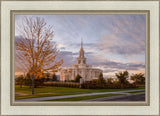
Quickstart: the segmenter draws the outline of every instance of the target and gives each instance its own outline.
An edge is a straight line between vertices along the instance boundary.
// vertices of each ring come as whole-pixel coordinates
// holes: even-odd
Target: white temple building
[[[81,47],[79,53],[79,57],[77,59],[77,64],[73,65],[72,66],[65,69],[61,69],[60,72],[60,80],[62,81],[66,81],[75,80],[75,77],[79,74],[82,78],[83,81],[91,81],[93,79],[98,79],[98,78],[100,74],[101,72],[102,74],[102,70],[97,68],[93,68],[92,66],[87,64],[86,61],[86,59],[84,55],[83,45],[83,41],[81,39]]]

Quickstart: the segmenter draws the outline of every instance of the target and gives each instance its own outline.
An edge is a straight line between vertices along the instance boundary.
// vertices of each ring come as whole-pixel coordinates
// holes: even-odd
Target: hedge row
[[[82,84],[81,87],[81,88],[88,89],[124,89],[131,88],[135,88],[137,87],[136,84],[124,84],[116,83],[110,84],[106,83],[102,84],[95,82],[86,82]],[[35,83],[35,87],[42,86],[47,86],[62,87],[77,88],[79,88],[79,83],[71,82],[43,82],[40,80],[36,80]],[[25,85],[31,86],[31,83],[22,83]],[[17,83],[17,82],[15,83],[19,85],[21,83]]]
[[[132,88],[136,88],[138,87],[134,84],[92,84],[84,83],[83,85],[82,83],[82,88],[89,89],[123,89]]]
[[[79,88],[79,83],[71,82],[44,82],[44,86],[49,86],[62,87],[66,87],[75,88]]]
[[[81,88],[88,89],[124,89],[131,88],[135,88],[137,87],[136,84],[121,84],[117,83],[109,84],[103,84],[88,82],[84,83],[81,85]],[[71,82],[44,82],[44,86],[48,86],[63,87],[78,88],[79,88],[79,83]]]

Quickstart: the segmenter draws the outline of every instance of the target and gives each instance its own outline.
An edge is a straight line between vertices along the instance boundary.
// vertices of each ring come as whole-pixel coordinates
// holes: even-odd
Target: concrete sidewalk
[[[79,97],[88,96],[97,95],[112,94],[122,94],[127,95],[131,94],[126,92],[130,92],[141,91],[145,89],[141,89],[139,90],[128,90],[124,91],[110,92],[103,92],[93,93],[83,94],[71,95],[57,96],[45,97],[35,98],[21,99],[16,100],[16,102],[23,102],[21,101],[25,102],[26,100],[26,102],[31,101],[31,102],[34,101],[41,101],[50,100],[61,99],[68,98]]]
[[[85,100],[82,101],[145,101],[145,92],[140,92],[142,93],[138,93],[123,95],[115,96],[107,97],[93,99]]]

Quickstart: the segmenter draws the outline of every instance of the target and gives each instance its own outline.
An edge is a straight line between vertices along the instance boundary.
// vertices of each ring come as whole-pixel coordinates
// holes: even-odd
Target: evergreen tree
[[[23,75],[21,75],[17,78],[16,83],[17,81],[20,86],[21,89],[24,82],[24,78]]]
[[[75,82],[80,82],[80,78],[82,78],[78,73],[77,76],[75,78]]]
[[[54,74],[53,73],[52,80],[53,81],[57,81],[57,76]]]
[[[104,78],[103,79],[103,74],[101,72],[98,79],[98,83],[103,84],[107,83],[106,82]]]
[[[107,84],[113,84],[113,78],[107,78]]]

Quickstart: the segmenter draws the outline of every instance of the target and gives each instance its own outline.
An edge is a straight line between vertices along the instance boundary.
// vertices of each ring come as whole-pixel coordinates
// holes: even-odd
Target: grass
[[[78,97],[68,98],[60,99],[50,100],[46,100],[49,101],[77,101],[86,100],[100,98],[108,97],[121,95],[123,94],[106,94],[104,95],[94,95],[90,96]]]
[[[138,93],[145,92],[145,90],[141,90],[143,91],[139,91],[127,92],[128,93]]]
[[[46,86],[39,88],[35,88],[35,93],[34,95],[30,94],[32,93],[32,89],[27,86],[23,86],[21,89],[20,87],[16,85],[15,88],[15,93],[22,93],[25,95],[15,95],[15,99],[19,99],[32,98],[42,97],[57,96],[68,95],[83,94],[87,93],[102,92],[111,92],[118,91],[131,90],[144,89],[144,87],[135,88],[131,89],[83,89],[75,88],[59,87],[46,87]]]

